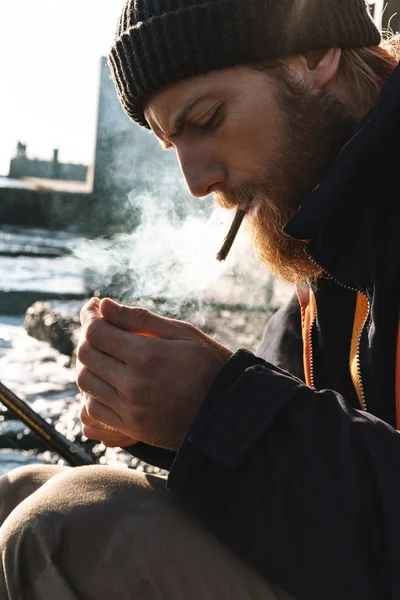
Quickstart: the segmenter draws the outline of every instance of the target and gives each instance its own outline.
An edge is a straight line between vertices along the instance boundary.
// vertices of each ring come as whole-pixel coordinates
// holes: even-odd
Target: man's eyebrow
[[[170,132],[163,134],[167,139],[172,139],[178,136],[182,131],[185,124],[185,121],[188,114],[197,104],[206,98],[210,96],[210,94],[205,94],[192,101],[185,105],[179,112],[175,118],[173,128]]]

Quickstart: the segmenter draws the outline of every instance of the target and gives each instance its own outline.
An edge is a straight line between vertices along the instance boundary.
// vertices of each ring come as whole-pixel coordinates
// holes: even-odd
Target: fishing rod
[[[72,466],[96,465],[96,461],[91,457],[80,447],[76,444],[68,440],[58,432],[44,419],[38,414],[24,401],[18,397],[10,390],[0,382],[0,402],[41,438],[51,450],[55,451],[59,456],[63,458]]]

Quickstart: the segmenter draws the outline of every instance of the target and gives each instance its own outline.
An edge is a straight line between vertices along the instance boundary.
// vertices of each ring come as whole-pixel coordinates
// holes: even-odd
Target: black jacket
[[[141,444],[132,451],[171,469],[167,486],[181,504],[259,571],[302,600],[368,600],[400,598],[400,434],[395,431],[395,372],[400,290],[400,198],[398,144],[400,137],[400,66],[383,89],[378,104],[336,160],[327,176],[286,226],[286,233],[298,239],[310,239],[305,250],[328,274],[316,286],[317,319],[313,331],[315,388],[304,384],[299,308],[296,298],[270,318],[257,356],[241,349],[224,366],[209,393],[198,416],[177,454],[150,449]],[[357,290],[367,295],[371,309],[360,340],[360,361],[367,411],[362,410],[349,373],[349,350]]]

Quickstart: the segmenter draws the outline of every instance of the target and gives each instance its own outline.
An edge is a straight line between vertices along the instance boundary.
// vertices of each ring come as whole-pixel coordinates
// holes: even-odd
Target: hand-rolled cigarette
[[[222,261],[226,259],[238,232],[242,222],[246,214],[246,210],[239,206],[236,213],[230,228],[222,246],[216,257],[217,261]]]

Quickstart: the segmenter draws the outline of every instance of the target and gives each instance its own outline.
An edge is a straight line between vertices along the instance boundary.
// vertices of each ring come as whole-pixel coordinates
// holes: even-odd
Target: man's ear
[[[326,88],[334,80],[338,70],[342,52],[340,48],[332,48],[327,51],[320,51],[307,53],[304,55],[307,62],[308,75],[310,76],[313,81],[316,88],[322,90]]]
[[[312,83],[316,89],[328,91],[331,86],[334,82],[338,69],[342,53],[341,48],[332,48],[328,50],[311,51],[300,55],[294,55],[287,58],[287,64],[294,68],[300,78]]]

